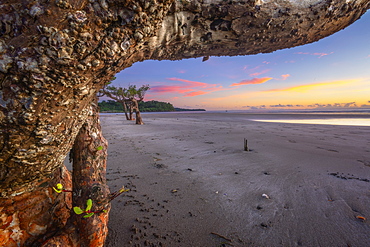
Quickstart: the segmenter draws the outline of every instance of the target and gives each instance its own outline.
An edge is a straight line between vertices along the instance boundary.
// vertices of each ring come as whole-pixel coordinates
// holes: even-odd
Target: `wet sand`
[[[112,202],[107,247],[136,246],[200,246],[204,247],[223,246],[370,246],[370,127],[353,126],[311,125],[280,123],[254,122],[249,119],[274,119],[287,117],[282,115],[251,115],[228,113],[178,113],[174,114],[143,114],[145,125],[140,126],[124,119],[124,115],[101,115],[104,136],[109,140],[107,178],[112,191],[124,185],[131,190]],[[248,138],[249,152],[243,151],[243,138]]]

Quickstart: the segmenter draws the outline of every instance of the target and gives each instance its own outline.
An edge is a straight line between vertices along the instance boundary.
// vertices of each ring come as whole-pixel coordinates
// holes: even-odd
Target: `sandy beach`
[[[112,191],[124,185],[131,190],[112,202],[107,247],[136,246],[203,247],[234,246],[370,246],[370,127],[257,122],[250,119],[275,119],[289,116],[277,115],[222,113],[173,113],[169,114],[143,114],[144,125],[135,125],[133,121],[126,121],[123,115],[101,115],[104,136],[109,140],[107,175],[109,185]],[[243,139],[248,139],[249,152],[244,151]]]

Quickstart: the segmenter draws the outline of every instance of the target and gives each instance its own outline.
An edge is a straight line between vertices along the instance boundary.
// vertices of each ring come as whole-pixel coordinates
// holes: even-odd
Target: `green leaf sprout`
[[[54,191],[57,191],[55,192],[59,193],[63,192],[63,185],[60,183],[59,182],[56,186],[56,187],[57,188],[53,187]]]
[[[74,212],[79,215],[80,214],[84,213],[84,211],[79,207],[73,207]]]

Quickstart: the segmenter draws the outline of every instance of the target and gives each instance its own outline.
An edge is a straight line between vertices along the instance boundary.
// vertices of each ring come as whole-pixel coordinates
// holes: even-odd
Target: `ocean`
[[[353,126],[370,126],[370,109],[333,110],[318,110],[313,110],[232,110],[204,111],[162,112],[143,112],[142,114],[193,114],[224,114],[232,116],[242,116],[249,120],[256,121],[276,123],[308,124],[338,125]],[[120,115],[125,113],[101,113],[101,115]],[[145,122],[145,115],[144,120]]]

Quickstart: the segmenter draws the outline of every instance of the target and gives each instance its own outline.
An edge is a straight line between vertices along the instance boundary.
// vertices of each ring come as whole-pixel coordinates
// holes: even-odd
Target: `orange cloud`
[[[290,74],[283,74],[285,75],[281,75],[282,79],[282,80],[286,80],[289,76],[290,78]]]
[[[340,85],[347,84],[359,81],[360,80],[352,80],[338,81],[326,82],[309,84],[298,86],[291,87],[285,88],[276,89],[266,90],[263,92],[279,92],[288,91],[303,92],[315,89],[315,88],[327,86],[336,86]]]
[[[248,80],[244,80],[238,83],[234,83],[230,85],[232,86],[249,85],[252,84],[261,84],[274,78],[269,77],[265,77],[263,78],[255,78]]]

